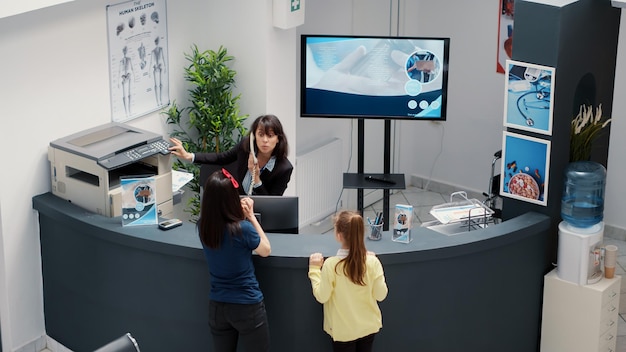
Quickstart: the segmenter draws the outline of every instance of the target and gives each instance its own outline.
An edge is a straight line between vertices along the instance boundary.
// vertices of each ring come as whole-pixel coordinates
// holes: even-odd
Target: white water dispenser
[[[600,222],[589,227],[583,228],[575,227],[563,220],[559,225],[557,260],[557,274],[559,278],[580,285],[586,285],[595,283],[601,280],[603,276],[602,265],[602,247],[603,241],[604,223]]]
[[[604,228],[603,217],[606,168],[601,164],[590,161],[577,161],[569,164],[565,170],[565,177],[561,208],[561,215],[563,220],[558,227],[557,274],[559,278],[581,285],[593,284],[601,280],[603,276],[603,253],[602,249]]]

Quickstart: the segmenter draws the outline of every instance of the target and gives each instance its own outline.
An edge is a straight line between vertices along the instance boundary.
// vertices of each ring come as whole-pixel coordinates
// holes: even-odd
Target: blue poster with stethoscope
[[[504,126],[548,135],[552,135],[553,106],[555,68],[509,60],[507,60],[505,78]]]

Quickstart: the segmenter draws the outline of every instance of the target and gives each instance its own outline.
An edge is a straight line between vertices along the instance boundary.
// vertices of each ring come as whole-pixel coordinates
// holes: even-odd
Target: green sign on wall
[[[295,12],[299,10],[300,10],[300,0],[291,0],[291,12]]]

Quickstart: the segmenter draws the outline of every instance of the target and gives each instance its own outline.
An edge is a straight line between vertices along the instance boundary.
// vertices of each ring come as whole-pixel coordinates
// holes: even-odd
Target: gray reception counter
[[[45,325],[48,336],[74,351],[91,351],[128,332],[135,337],[142,351],[212,351],[211,338],[207,322],[209,275],[194,224],[188,223],[169,231],[161,231],[155,226],[121,227],[121,218],[109,218],[89,212],[49,193],[33,197],[33,207],[39,214],[42,264]],[[366,241],[368,249],[376,252],[384,267],[389,291],[388,297],[380,305],[383,315],[383,328],[376,338],[375,349],[393,351],[538,351],[540,335],[543,277],[551,268],[548,251],[550,218],[539,213],[528,213],[487,228],[450,236],[424,228],[413,228],[413,242],[404,244],[391,241],[389,233],[384,233],[381,241]],[[322,330],[322,307],[313,297],[307,275],[309,254],[318,251],[327,256],[334,255],[338,246],[333,235],[268,234],[273,252],[269,258],[255,257],[256,272],[264,295],[270,325],[272,351],[285,352],[330,351],[330,339]]]

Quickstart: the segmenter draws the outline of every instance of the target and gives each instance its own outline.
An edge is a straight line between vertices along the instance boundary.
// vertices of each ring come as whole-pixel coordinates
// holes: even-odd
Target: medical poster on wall
[[[521,200],[545,206],[547,205],[549,166],[550,145],[549,141],[533,137],[508,132],[504,132],[502,153],[500,195],[507,197]]]
[[[110,77],[110,89],[112,121],[117,122],[124,122],[157,110],[169,104],[168,53],[167,39],[166,0],[135,0],[107,6],[107,21]]]
[[[552,135],[553,108],[554,102],[554,86],[555,68],[511,60],[507,60],[505,77],[504,126],[547,135]]]
[[[514,0],[500,0],[499,11],[500,9],[500,14],[498,22],[498,34],[497,57],[497,72],[501,73],[505,73],[505,68],[506,60],[512,59],[513,35],[514,13]]]

